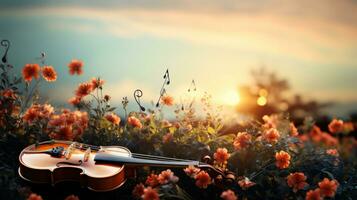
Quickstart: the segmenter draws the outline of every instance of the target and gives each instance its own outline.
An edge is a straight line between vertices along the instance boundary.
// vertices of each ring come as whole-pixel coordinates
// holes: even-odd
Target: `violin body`
[[[131,154],[129,150],[123,147],[116,146],[106,147],[101,147],[101,149],[95,151],[91,150],[87,160],[84,161],[85,149],[81,148],[76,148],[70,153],[72,154],[68,159],[64,156],[56,157],[46,153],[33,153],[44,151],[58,147],[63,147],[65,151],[73,143],[66,141],[49,141],[41,143],[38,145],[32,145],[24,149],[19,156],[20,165],[19,170],[19,175],[26,180],[35,183],[45,183],[54,185],[59,182],[64,181],[77,181],[83,186],[95,191],[108,191],[113,190],[119,187],[123,184],[128,176],[133,176],[132,172],[135,171],[126,169],[124,165],[116,164],[115,165],[103,163],[99,164],[94,161],[95,154],[101,151],[107,154],[115,155],[119,156],[130,157]]]
[[[74,181],[79,182],[82,187],[86,187],[91,190],[101,192],[110,191],[120,187],[130,177],[135,177],[135,168],[145,166],[170,167],[183,167],[194,166],[200,168],[204,168],[212,177],[216,177],[220,180],[225,179],[232,181],[235,179],[233,174],[226,171],[222,171],[208,164],[197,161],[133,153],[130,152],[127,148],[119,146],[96,146],[67,141],[61,141],[54,140],[28,146],[20,153],[19,158],[20,165],[19,170],[20,177],[33,183],[43,183],[55,185],[56,183],[64,181]]]

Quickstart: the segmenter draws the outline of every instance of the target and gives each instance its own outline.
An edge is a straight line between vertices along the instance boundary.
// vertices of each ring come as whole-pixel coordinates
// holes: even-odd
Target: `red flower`
[[[222,164],[227,163],[225,162],[229,159],[230,155],[228,152],[229,151],[225,148],[218,148],[214,154],[214,158],[215,160],[218,164]]]
[[[333,119],[328,126],[329,130],[331,133],[335,133],[342,132],[344,128],[344,122],[341,120]]]
[[[339,185],[339,183],[335,180],[331,180],[331,182],[328,178],[324,178],[321,182],[318,183],[320,190],[322,196],[331,197],[331,198],[335,196],[336,191]]]
[[[42,200],[42,197],[41,196],[36,194],[37,193],[31,193],[27,199],[28,200]]]
[[[250,187],[255,185],[257,183],[255,183],[251,181],[246,177],[245,178],[239,181],[238,182],[239,186],[244,190],[248,189]]]
[[[306,200],[323,200],[323,199],[320,194],[320,189],[317,189],[313,190],[309,190],[306,194]]]
[[[238,198],[232,190],[229,189],[223,192],[222,193],[220,196],[222,199],[227,200],[238,200]]]
[[[143,126],[140,121],[140,120],[133,116],[129,116],[127,120],[129,124],[140,129],[143,127]]]
[[[39,78],[40,66],[37,64],[26,64],[23,68],[22,73],[23,77],[26,82],[30,82],[32,79],[33,78],[39,79],[37,78]]]
[[[70,195],[66,197],[65,200],[78,200],[80,199],[76,196],[74,195]]]
[[[291,123],[289,124],[290,132],[290,136],[291,136],[295,137],[299,135],[298,131],[294,124],[295,123]]]
[[[148,187],[144,189],[144,194],[140,197],[144,200],[159,200],[159,197],[158,192],[154,189],[150,187]]]
[[[293,191],[296,192],[299,190],[303,189],[304,187],[308,185],[306,182],[307,177],[303,174],[305,173],[298,172],[294,172],[296,173],[290,173],[290,174],[287,178],[287,183],[289,187],[293,188]]]
[[[186,174],[187,175],[191,177],[192,178],[193,178],[198,174],[196,173],[200,172],[200,169],[193,166],[188,166],[188,167],[184,169],[184,171]]]
[[[161,100],[164,105],[171,106],[174,104],[174,98],[168,95],[166,95],[162,97]]]
[[[154,174],[150,174],[147,178],[145,184],[150,186],[153,187],[157,187],[155,186],[159,185],[158,175]]]
[[[76,96],[80,98],[84,97],[88,95],[93,91],[92,84],[90,83],[81,83],[78,87],[76,91],[75,92]]]
[[[81,75],[83,73],[82,69],[83,65],[83,62],[79,60],[78,60],[75,59],[71,61],[68,65],[69,69],[69,73],[72,75],[77,74],[77,75]]]
[[[263,135],[263,137],[267,142],[272,143],[277,143],[280,137],[280,135],[278,131],[278,130],[275,129],[275,128],[271,128],[266,131],[265,132]]]
[[[102,80],[99,78],[92,78],[91,82],[93,90],[99,88],[101,88],[103,86],[104,82],[104,80]]]
[[[108,121],[116,125],[119,125],[120,121],[119,115],[118,117],[116,114],[112,113],[108,114],[104,117],[108,120]]]
[[[134,188],[132,192],[133,197],[137,199],[141,198],[141,197],[144,193],[144,189],[145,189],[143,184],[141,183],[139,184],[137,184]]]
[[[196,183],[195,183],[197,187],[202,188],[207,188],[210,183],[211,185],[211,178],[208,173],[204,171],[200,171],[195,177]]]
[[[238,150],[246,148],[251,142],[251,135],[249,133],[245,132],[239,132],[236,137],[233,143],[234,146],[236,150]]]
[[[280,151],[275,154],[276,162],[276,166],[280,169],[284,169],[289,167],[290,163],[290,159],[291,159],[290,155],[286,152],[284,151]]]
[[[81,101],[81,97],[73,97],[69,99],[68,102],[70,104],[74,106],[78,105]]]
[[[42,69],[42,75],[45,80],[49,82],[52,82],[56,80],[57,78],[57,74],[53,67],[51,66],[44,66]]]
[[[178,177],[174,175],[174,173],[169,169],[166,170],[161,172],[158,177],[158,180],[160,184],[168,184],[169,182],[176,183],[178,181]]]

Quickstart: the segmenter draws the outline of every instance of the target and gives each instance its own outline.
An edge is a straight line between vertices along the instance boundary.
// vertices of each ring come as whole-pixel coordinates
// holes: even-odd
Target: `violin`
[[[91,190],[101,192],[110,191],[118,188],[122,186],[128,178],[135,177],[135,170],[139,167],[145,166],[168,167],[179,167],[184,168],[190,166],[194,166],[206,170],[211,176],[221,180],[226,179],[232,181],[235,179],[233,174],[214,167],[206,163],[197,161],[149,155],[133,153],[126,148],[121,146],[97,146],[74,142],[53,140],[39,143],[28,146],[20,153],[19,158],[20,163],[19,170],[19,176],[25,180],[34,183],[43,183],[55,185],[56,183],[64,181],[78,181],[82,187],[86,187]]]

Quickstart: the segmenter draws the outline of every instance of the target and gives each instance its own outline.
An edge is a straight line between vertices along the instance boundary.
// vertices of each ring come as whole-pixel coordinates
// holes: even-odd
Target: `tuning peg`
[[[212,158],[209,156],[207,155],[203,157],[202,160],[204,162],[209,164],[210,162],[211,164]]]
[[[229,183],[233,183],[234,182],[236,178],[235,179],[235,174],[234,173],[229,171],[230,172],[226,172],[226,179]]]

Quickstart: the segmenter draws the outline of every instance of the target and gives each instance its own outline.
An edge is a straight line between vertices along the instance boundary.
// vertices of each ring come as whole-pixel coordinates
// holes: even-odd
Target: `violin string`
[[[173,158],[166,157],[160,156],[146,155],[144,154],[132,153],[133,157],[138,158],[147,158],[161,160],[176,161],[191,162],[195,162],[197,161],[183,159]]]

